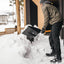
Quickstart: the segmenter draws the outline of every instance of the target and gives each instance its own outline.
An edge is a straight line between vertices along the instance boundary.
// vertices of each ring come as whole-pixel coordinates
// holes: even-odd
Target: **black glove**
[[[43,27],[41,33],[44,33],[45,31],[45,29]]]

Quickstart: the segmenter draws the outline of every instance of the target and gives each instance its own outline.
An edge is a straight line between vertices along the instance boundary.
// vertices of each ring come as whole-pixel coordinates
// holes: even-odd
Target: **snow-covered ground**
[[[54,58],[52,57],[53,58],[49,57],[51,58],[46,57],[45,53],[47,52],[51,52],[48,39],[48,36],[44,36],[43,34],[40,34],[36,37],[35,38],[34,43],[33,41],[32,45],[30,41],[26,39],[26,36],[22,34],[18,35],[17,35],[16,31],[14,34],[4,35],[5,36],[0,36],[0,64],[53,64],[51,63],[50,63],[50,59]],[[59,64],[64,64],[64,51],[63,40],[61,40],[61,44],[62,54],[62,59],[63,59],[61,63]],[[58,64],[57,62],[56,64]]]

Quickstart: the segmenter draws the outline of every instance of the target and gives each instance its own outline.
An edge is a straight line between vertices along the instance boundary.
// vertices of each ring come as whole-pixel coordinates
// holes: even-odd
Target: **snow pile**
[[[19,63],[23,64],[20,62],[22,61],[22,57],[26,57],[27,54],[28,56],[28,51],[29,53],[31,48],[30,47],[30,43],[27,39],[26,41],[26,36],[25,36],[21,34],[21,36],[16,34],[17,33],[13,34],[7,35],[0,37],[0,64],[21,64]]]
[[[46,57],[45,53],[47,52],[51,52],[50,46],[49,45],[48,36],[44,36],[43,34],[38,34],[40,35],[36,36],[34,42],[33,41],[32,45],[30,41],[26,39],[26,36],[22,34],[18,35],[16,34],[18,33],[13,33],[15,34],[5,35],[0,37],[0,64],[51,64],[50,61],[50,59],[53,59],[53,57],[48,58],[50,57]],[[61,40],[62,55],[62,57],[63,59],[64,60],[64,50],[63,41]],[[61,61],[63,62],[59,64],[64,64],[64,61],[63,61]],[[27,29],[27,26],[26,27]]]

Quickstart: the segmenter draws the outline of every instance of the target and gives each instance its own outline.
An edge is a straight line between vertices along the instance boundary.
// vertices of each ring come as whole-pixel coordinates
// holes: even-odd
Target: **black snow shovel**
[[[28,28],[22,33],[27,36],[27,39],[31,41],[31,44],[34,40],[34,37],[38,35],[39,34],[41,30],[38,28],[30,26],[26,27]]]

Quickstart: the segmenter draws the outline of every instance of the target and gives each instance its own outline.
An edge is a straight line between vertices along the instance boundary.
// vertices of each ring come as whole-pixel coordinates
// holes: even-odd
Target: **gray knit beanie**
[[[40,3],[43,3],[48,0],[40,0]]]
[[[40,3],[47,4],[54,4],[50,1],[46,0],[40,0]]]

